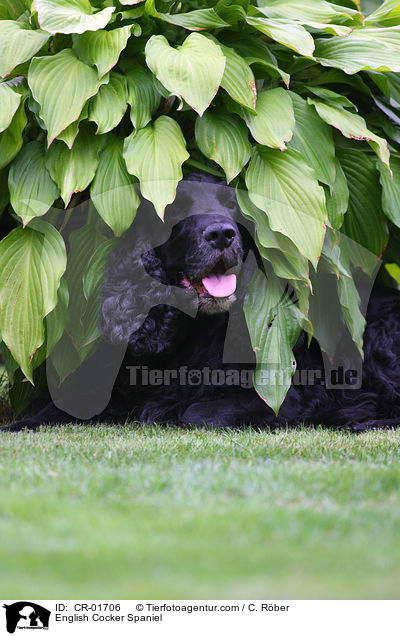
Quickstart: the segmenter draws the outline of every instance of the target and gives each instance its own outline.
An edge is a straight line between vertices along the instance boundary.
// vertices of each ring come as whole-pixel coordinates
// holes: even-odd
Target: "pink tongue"
[[[229,296],[235,292],[236,288],[236,274],[230,274],[226,275],[222,274],[213,274],[209,276],[202,279],[203,285],[210,295],[217,297],[225,297]]]

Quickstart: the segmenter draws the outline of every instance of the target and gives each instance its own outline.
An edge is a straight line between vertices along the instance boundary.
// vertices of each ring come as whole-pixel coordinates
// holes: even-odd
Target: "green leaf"
[[[348,108],[357,111],[357,106],[346,97],[342,95],[324,87],[317,86],[313,86],[305,85],[304,87],[318,98],[334,106]]]
[[[17,110],[21,100],[21,95],[15,92],[11,87],[4,83],[2,85],[0,82],[0,133],[7,129],[11,122]]]
[[[89,108],[89,121],[94,121],[97,125],[97,134],[103,134],[109,132],[118,125],[125,113],[128,105],[127,100],[127,84],[124,76],[116,73],[111,73],[109,83],[102,86],[96,96],[91,100]]]
[[[214,161],[224,169],[228,183],[238,174],[250,159],[251,149],[251,145],[249,142],[247,129],[244,123],[238,117],[233,114],[226,113],[221,111],[217,112],[206,112],[201,118],[197,118],[195,128],[195,135],[198,146],[202,153],[208,158]]]
[[[248,24],[254,27],[272,39],[282,44],[304,56],[312,58],[314,51],[314,41],[311,35],[299,24],[285,20],[263,18],[247,16],[246,20]]]
[[[98,70],[98,75],[99,79],[112,69],[117,63],[121,53],[125,49],[131,33],[132,25],[126,26],[108,31],[87,32],[81,35],[73,36],[73,48],[80,60],[90,66],[96,66]]]
[[[318,22],[329,22],[332,20],[342,18],[346,19],[351,18],[355,15],[360,15],[357,10],[331,3],[324,0],[285,0],[261,0],[259,3],[259,11],[273,18],[283,18],[298,21],[307,24]]]
[[[102,218],[111,228],[116,236],[121,236],[131,225],[135,217],[140,201],[136,190],[135,181],[128,172],[122,155],[123,145],[123,139],[111,136],[107,140],[106,144],[99,157],[99,163],[94,180],[91,187],[91,200]]]
[[[366,324],[365,319],[360,309],[360,297],[355,282],[352,277],[340,276],[337,281],[338,295],[343,314],[353,340],[357,346],[360,353],[363,354],[363,336]]]
[[[48,149],[46,166],[52,178],[59,188],[66,207],[67,207],[71,199],[73,193],[85,190],[90,184],[94,177],[98,163],[98,153],[100,146],[99,138],[95,136],[92,132],[82,128],[71,150],[62,142],[57,141]]]
[[[48,131],[49,146],[55,138],[73,122],[78,119],[87,100],[94,96],[102,85],[97,79],[96,71],[79,60],[70,49],[64,49],[57,54],[49,57],[34,58],[31,63],[28,78],[28,82],[33,94],[34,99],[41,105],[40,116],[43,120]]]
[[[242,35],[238,40],[236,33],[224,33],[224,42],[227,42],[250,66],[255,65],[265,71],[273,77],[280,77],[288,88],[290,78],[289,74],[279,68],[276,59],[269,49],[265,42],[257,38]]]
[[[59,191],[46,168],[46,155],[45,150],[40,142],[34,141],[24,146],[22,150],[12,164],[10,169],[8,182],[10,192],[11,204],[15,212],[22,218],[24,226],[33,218],[45,214],[53,203],[59,196]]]
[[[251,340],[256,356],[257,366],[254,376],[254,387],[261,398],[277,413],[291,384],[291,380],[296,368],[296,363],[292,350],[300,334],[304,319],[299,309],[291,299],[283,282],[272,275],[267,277],[263,272],[257,270],[248,288],[244,305],[244,310]]]
[[[329,222],[332,227],[336,229],[340,228],[343,222],[344,216],[348,208],[349,192],[346,178],[342,168],[338,159],[336,157],[335,162],[336,167],[335,174],[335,180],[332,186],[332,192],[330,193],[326,191],[326,204]]]
[[[307,257],[316,267],[320,255],[324,238],[326,214],[324,191],[315,178],[314,172],[297,152],[291,150],[281,151],[264,147],[257,147],[254,151],[246,176],[246,183],[250,198],[254,204],[268,214],[271,229],[279,232],[290,238],[302,254]]]
[[[86,347],[95,341],[101,335],[98,324],[100,311],[102,302],[100,292],[106,273],[110,253],[115,244],[115,238],[101,243],[92,256],[87,266],[83,276],[83,290],[85,298],[87,302],[85,311],[82,317],[82,323],[84,326],[84,336],[81,346]]]
[[[340,107],[337,107],[326,103],[308,98],[308,103],[314,105],[319,115],[325,122],[338,129],[345,137],[360,140],[366,140],[385,164],[389,167],[390,154],[388,148],[386,140],[369,131],[363,118]]]
[[[186,102],[201,116],[211,102],[218,90],[223,76],[225,65],[225,58],[219,46],[206,37],[198,33],[191,33],[184,41],[182,45],[176,48],[171,47],[165,37],[161,35],[154,35],[150,38],[145,47],[146,63],[157,78],[170,92]]]
[[[8,20],[0,20],[0,78],[4,77],[10,74],[15,67],[28,60],[43,47],[50,38],[50,34],[39,30],[32,30],[29,26],[22,22],[16,22]]]
[[[236,53],[234,49],[226,46],[220,43],[213,37],[213,41],[218,44],[226,59],[225,70],[221,82],[221,87],[229,94],[232,99],[251,111],[254,111],[257,95],[254,75],[249,65],[241,56]]]
[[[83,291],[86,301],[89,302],[96,297],[100,290],[106,274],[109,257],[111,250],[115,247],[116,239],[104,240],[97,248],[96,248],[87,265],[82,279]]]
[[[377,167],[380,173],[380,181],[382,188],[382,204],[383,210],[387,217],[396,225],[400,228],[400,159],[397,157],[392,157],[390,164],[392,172],[392,176],[388,171],[385,165],[378,161],[377,163]]]
[[[257,245],[262,256],[270,262],[277,276],[289,279],[296,279],[305,281],[309,285],[309,269],[308,260],[300,254],[293,242],[286,236],[271,229],[268,217],[266,213],[253,204],[248,195],[244,190],[237,189],[236,192],[238,203],[245,217],[249,218],[256,225],[256,235]]]
[[[47,357],[49,357],[55,346],[61,338],[63,334],[66,325],[68,314],[69,293],[67,284],[65,278],[61,278],[60,285],[57,294],[57,303],[54,309],[46,316],[46,351]]]
[[[370,39],[366,40],[362,37],[358,37],[358,32],[362,30],[357,30],[346,37],[334,37],[327,39],[316,40],[315,58],[324,66],[335,67],[342,69],[345,73],[350,74],[358,73],[361,70],[390,71],[400,72],[400,56],[397,52],[389,48],[380,42]]]
[[[367,25],[377,23],[387,26],[392,26],[400,24],[400,4],[398,0],[385,0],[378,8],[365,18],[365,24]]]
[[[316,114],[315,109],[296,93],[289,91],[293,106],[295,119],[295,125],[292,139],[289,144],[289,147],[297,150],[314,170],[318,180],[329,185],[333,185],[335,178],[335,150],[331,128]]]
[[[79,132],[80,125],[82,121],[88,119],[89,107],[89,102],[86,102],[77,120],[73,122],[58,135],[56,139],[63,141],[67,145],[69,149],[71,149],[77,136]]]
[[[88,314],[89,304],[93,301],[92,297],[87,300],[84,291],[84,282],[88,266],[91,260],[95,255],[100,245],[110,243],[93,222],[89,222],[87,225],[72,233],[70,239],[70,250],[68,258],[68,265],[65,277],[68,285],[69,293],[68,319],[66,329],[68,336],[66,341],[64,337],[55,349],[53,357],[57,359],[58,369],[62,368],[68,373],[75,369],[89,354],[91,350],[90,346],[99,333],[93,334],[93,324],[92,317]],[[67,356],[66,365],[60,359],[65,350]],[[75,354],[71,349],[70,344],[75,350]]]
[[[44,330],[43,319],[55,307],[57,300],[57,290],[66,266],[66,256],[65,247],[62,237],[50,224],[35,219],[31,226],[24,228],[20,227],[12,231],[0,244],[0,334],[27,378],[32,381],[31,359],[34,353],[44,343]]]
[[[163,218],[165,207],[175,199],[177,183],[182,179],[182,163],[189,158],[182,132],[177,122],[169,117],[161,116],[153,123],[140,130],[136,133],[132,133],[125,141],[124,150],[124,156],[129,173],[134,175],[139,179],[141,192],[143,196],[152,202],[159,216]]]
[[[275,18],[287,20],[292,20],[319,30],[323,30],[338,35],[348,35],[352,29],[347,26],[338,25],[331,22],[333,20],[351,19],[355,15],[361,22],[361,14],[355,10],[333,4],[324,0],[314,0],[310,2],[306,0],[272,0],[272,2],[262,1],[258,11],[271,18]]]
[[[264,145],[282,150],[286,150],[286,143],[292,138],[295,122],[292,103],[288,91],[280,87],[268,90],[258,93],[255,114],[243,110],[243,115],[248,126],[255,140]]]
[[[156,12],[156,17],[157,17],[167,22],[187,29],[193,31],[198,31],[206,29],[212,29],[230,27],[230,24],[224,21],[216,12],[216,11],[212,8],[194,10],[186,13],[179,13],[169,14]]]
[[[349,191],[349,204],[342,228],[345,234],[358,244],[364,247],[371,253],[377,256],[381,255],[388,239],[387,227],[381,205],[381,191],[375,161],[364,153],[354,150],[346,149],[346,151],[337,149],[338,157],[347,180]],[[365,258],[355,248],[352,257],[354,264],[363,266]]]
[[[96,31],[105,27],[111,19],[111,15],[115,11],[115,7],[107,7],[100,11],[96,11],[92,6],[88,0],[34,0],[34,5],[38,15],[39,24],[42,29],[50,33],[62,33],[66,34],[75,33],[82,33],[86,31]]]
[[[24,13],[30,8],[31,2],[30,0],[0,0],[0,20],[16,20]]]
[[[146,68],[136,63],[129,71],[126,76],[128,91],[128,102],[131,107],[130,117],[133,125],[136,130],[143,128],[151,121],[153,113],[156,111],[161,101],[161,96],[155,87],[152,73]]]
[[[22,133],[27,122],[24,105],[23,102],[18,108],[9,127],[4,132],[0,133],[0,169],[1,169],[8,165],[14,158],[17,155],[23,144]]]
[[[0,170],[0,215],[9,203],[8,177],[8,170]]]

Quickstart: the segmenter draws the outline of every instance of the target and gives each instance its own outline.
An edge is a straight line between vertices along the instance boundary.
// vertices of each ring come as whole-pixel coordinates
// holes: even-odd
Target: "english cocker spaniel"
[[[329,385],[324,381],[326,365],[319,346],[314,338],[308,346],[306,333],[302,332],[294,350],[297,366],[296,377],[277,416],[259,396],[252,385],[255,358],[243,313],[243,300],[250,280],[256,268],[263,266],[252,236],[252,229],[238,213],[233,189],[218,184],[214,178],[192,175],[180,186],[175,204],[168,207],[165,224],[154,220],[154,212],[143,204],[133,225],[111,253],[101,295],[99,322],[102,338],[97,351],[60,387],[49,386],[52,402],[38,412],[9,426],[6,430],[34,429],[45,423],[102,421],[124,422],[128,416],[135,421],[167,423],[188,426],[232,427],[250,425],[257,428],[305,424],[322,425],[359,431],[396,426],[400,424],[400,292],[386,288],[375,288],[369,302],[364,343],[365,356],[362,367],[362,386],[354,389],[351,378]]]

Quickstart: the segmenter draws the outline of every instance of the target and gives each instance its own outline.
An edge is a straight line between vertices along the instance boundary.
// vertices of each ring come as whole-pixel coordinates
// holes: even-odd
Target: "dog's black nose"
[[[227,247],[230,246],[235,236],[236,236],[236,232],[232,225],[228,223],[215,223],[207,227],[207,228],[204,232],[204,236],[205,240],[209,242],[210,245],[216,249],[222,250]]]

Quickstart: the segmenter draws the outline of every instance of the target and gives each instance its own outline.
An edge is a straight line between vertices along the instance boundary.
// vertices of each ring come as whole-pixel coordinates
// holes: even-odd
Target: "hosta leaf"
[[[287,142],[292,138],[295,122],[292,103],[288,91],[280,87],[268,90],[258,93],[255,114],[243,110],[243,115],[248,126],[255,140],[264,145],[282,150],[285,150]]]
[[[380,43],[400,53],[400,26],[383,28],[381,27],[375,28],[370,28],[358,29],[355,34],[358,39],[363,39],[368,42],[372,40]],[[351,38],[355,38],[354,34]]]
[[[382,188],[382,204],[383,210],[387,217],[396,225],[400,228],[400,159],[397,157],[392,157],[390,164],[392,175],[388,172],[386,167],[381,162],[377,162],[377,166],[380,173],[380,181]]]
[[[116,239],[112,238],[101,242],[92,255],[87,265],[82,279],[83,291],[86,301],[89,301],[95,297],[99,292],[106,273],[110,253],[115,245]]]
[[[360,353],[362,354],[363,338],[366,322],[364,317],[360,310],[360,299],[355,282],[352,277],[340,276],[337,281],[338,295],[343,314],[353,340],[357,346]]]
[[[159,216],[163,218],[165,207],[175,199],[177,183],[182,179],[182,163],[188,159],[189,155],[186,150],[185,140],[177,121],[162,115],[153,124],[149,124],[144,128],[133,134],[125,140],[124,151],[124,156],[129,173],[134,175],[140,180],[140,189],[143,196],[152,202]]]
[[[389,48],[380,42],[371,39],[367,40],[362,37],[358,37],[358,29],[350,35],[346,37],[334,37],[327,39],[316,40],[315,58],[324,66],[335,67],[342,69],[345,73],[350,74],[358,73],[361,70],[392,71],[400,72],[400,57],[398,52]]]
[[[251,145],[249,142],[247,129],[244,123],[236,115],[223,112],[206,112],[201,118],[197,118],[195,128],[195,135],[198,146],[202,153],[208,158],[214,161],[223,168],[227,178],[228,183],[239,173],[249,160],[251,152]]]
[[[390,154],[388,148],[386,140],[368,130],[364,119],[360,116],[347,110],[316,100],[308,98],[308,103],[314,105],[320,117],[326,122],[339,130],[346,137],[361,140],[366,140],[385,164],[389,167]]]
[[[115,244],[116,238],[102,242],[92,256],[87,266],[83,276],[83,291],[87,304],[81,321],[85,328],[81,346],[87,346],[96,340],[101,335],[98,324],[99,322],[99,315],[102,302],[100,292],[106,273],[110,253]]]
[[[15,212],[22,218],[24,226],[33,218],[45,214],[53,203],[59,196],[59,191],[46,168],[46,155],[45,150],[40,142],[34,141],[24,146],[24,147],[12,164],[10,168],[9,177],[9,187],[11,204]]]
[[[375,161],[364,153],[354,150],[338,150],[338,156],[348,183],[349,193],[349,204],[342,228],[345,234],[358,244],[366,248],[369,252],[378,256],[382,253],[388,239],[387,227],[381,205],[381,190]],[[352,256],[353,264],[364,266],[363,256],[355,251]]]
[[[109,84],[102,85],[97,94],[90,103],[89,110],[89,121],[93,121],[98,125],[97,133],[103,134],[108,132],[113,129],[118,125],[126,111],[128,105],[127,100],[127,86],[125,77],[116,73],[111,73]]]
[[[50,224],[36,219],[31,226],[24,228],[20,227],[12,231],[0,244],[0,332],[4,341],[10,349],[14,358],[19,364],[26,377],[32,381],[31,357],[44,341],[44,330],[43,319],[55,307],[57,300],[57,289],[66,265],[65,245],[61,236]]]
[[[303,87],[305,88],[319,99],[324,101],[332,105],[345,108],[348,108],[352,110],[357,111],[357,106],[346,97],[329,89],[323,87],[317,86],[310,86],[308,85]],[[294,92],[293,95],[297,95]]]
[[[67,145],[69,149],[71,149],[78,134],[81,122],[88,118],[89,108],[89,102],[86,102],[77,120],[74,121],[57,136],[57,140],[62,140]]]
[[[177,25],[192,31],[198,31],[210,28],[211,29],[227,27],[231,25],[224,21],[216,12],[213,8],[208,8],[206,9],[201,9],[195,10],[185,13],[168,14],[164,13],[157,13],[157,17],[169,23]]]
[[[96,252],[98,246],[107,241],[105,237],[101,234],[93,223],[88,224],[70,235],[70,250],[68,256],[68,265],[64,278],[68,285],[69,295],[67,315],[62,317],[65,326],[65,332],[58,341],[51,354],[50,359],[56,371],[61,382],[71,373],[76,370],[85,359],[93,351],[93,340],[97,338],[98,332],[93,335],[93,320],[89,325],[86,317],[88,306],[83,290],[83,279],[87,270],[88,264]],[[92,309],[97,311],[98,318],[98,305]],[[92,297],[90,303],[95,304]],[[86,345],[86,340],[91,341]]]
[[[130,227],[134,219],[140,202],[135,181],[128,172],[122,155],[123,145],[123,139],[112,136],[108,138],[106,144],[99,157],[99,163],[94,180],[91,187],[91,198],[97,210],[102,218],[111,228],[117,237]]]
[[[11,87],[6,84],[0,84],[0,133],[4,131],[10,125],[15,113],[17,110],[21,100],[21,95],[15,92]]]
[[[220,44],[219,45],[226,59],[226,63],[224,73],[221,82],[222,88],[227,91],[231,98],[243,106],[254,112],[256,102],[257,94],[253,72],[247,62],[231,48]]]
[[[268,17],[295,21],[309,26],[316,29],[343,36],[348,35],[352,29],[347,26],[338,25],[330,22],[331,20],[348,19],[355,15],[361,20],[361,15],[356,10],[345,7],[340,7],[324,0],[315,0],[311,3],[304,0],[274,0],[271,2],[262,2],[258,10]]]
[[[274,77],[280,77],[288,87],[290,78],[289,74],[278,67],[277,61],[269,49],[265,42],[258,38],[242,36],[238,39],[235,33],[224,33],[224,42],[227,42],[250,66],[254,64],[258,67],[262,67],[270,75]]]
[[[367,16],[365,20],[365,24],[367,25],[375,23],[379,23],[386,26],[399,25],[400,23],[400,5],[398,0],[385,0],[377,9]]]
[[[73,37],[73,48],[80,60],[91,66],[96,66],[98,70],[99,79],[113,68],[116,64],[122,51],[126,46],[131,33],[132,28],[130,25],[108,31],[103,30],[94,32],[87,32],[81,35],[77,35]]]
[[[264,147],[257,147],[254,151],[246,176],[246,183],[250,198],[254,204],[268,214],[271,229],[279,232],[290,238],[302,254],[307,257],[316,267],[324,239],[326,214],[324,191],[318,184],[313,171],[297,152],[291,150],[281,151]]]
[[[39,24],[42,29],[50,33],[82,33],[86,31],[96,31],[105,27],[110,20],[112,14],[116,9],[113,7],[107,7],[100,11],[98,11],[90,4],[89,0],[34,0],[34,5],[38,15]]]
[[[34,98],[41,105],[40,116],[44,121],[48,131],[49,146],[57,136],[74,121],[78,119],[86,101],[97,93],[101,84],[97,79],[96,71],[79,60],[70,49],[64,49],[57,54],[49,57],[34,58],[31,63],[28,78],[28,82]]]
[[[349,192],[346,178],[338,159],[336,157],[335,162],[336,166],[335,177],[331,193],[326,190],[326,204],[329,222],[332,227],[336,229],[340,228],[343,222],[344,216],[348,208]]]
[[[18,108],[9,127],[4,132],[0,133],[0,169],[8,165],[17,154],[21,148],[23,143],[22,134],[23,131],[27,122],[24,105],[22,103]]]
[[[248,24],[254,27],[272,39],[307,57],[313,57],[314,49],[314,41],[311,35],[299,24],[287,20],[271,19],[260,17],[255,17],[247,16],[246,20]]]
[[[69,293],[67,284],[65,278],[61,278],[60,285],[57,294],[57,303],[54,309],[46,316],[46,348],[47,356],[49,356],[57,343],[62,337],[67,320],[68,314]]]
[[[126,76],[128,91],[128,102],[131,107],[130,117],[133,125],[136,130],[142,128],[148,124],[151,119],[153,114],[158,107],[161,101],[161,96],[155,87],[152,73],[146,68],[140,65],[135,65],[129,71]]]
[[[8,171],[8,169],[0,170],[0,216],[4,210],[9,203],[8,177]]]
[[[99,138],[89,131],[82,128],[71,150],[62,142],[57,141],[52,145],[47,154],[47,159],[46,166],[52,178],[59,188],[66,207],[69,203],[73,193],[82,191],[88,187],[93,179],[98,165],[98,153],[100,146]]]
[[[259,11],[270,17],[277,18],[283,18],[291,20],[296,20],[306,24],[313,22],[326,22],[340,18],[350,18],[355,15],[360,15],[357,10],[331,3],[324,0],[312,0],[312,3],[308,0],[261,0],[259,3]]]
[[[31,4],[30,0],[0,0],[0,20],[16,20],[24,13],[29,9]]]
[[[335,150],[331,128],[317,114],[314,108],[310,105],[301,97],[290,90],[289,94],[292,100],[295,119],[295,124],[293,136],[290,142],[289,147],[297,150],[314,170],[318,180],[329,185],[333,185],[335,178]]]
[[[18,65],[28,60],[46,44],[50,37],[50,34],[39,30],[32,30],[25,23],[8,20],[0,20],[0,77],[5,77]]]
[[[256,227],[256,238],[258,247],[262,256],[271,262],[273,268],[276,274],[284,278],[303,280],[309,283],[309,267],[308,260],[300,254],[293,242],[286,236],[278,232],[273,231],[270,226],[268,217],[266,213],[253,204],[248,195],[244,190],[237,189],[236,194],[239,206],[246,217],[252,220]]]
[[[184,41],[182,45],[176,48],[171,47],[163,35],[152,36],[147,43],[145,50],[147,64],[160,82],[173,94],[184,100],[201,116],[207,108],[217,92],[223,76],[225,65],[225,58],[218,46],[208,38],[198,33],[191,33]]]
[[[254,376],[254,387],[262,399],[277,413],[283,401],[290,386],[292,377],[296,369],[296,363],[292,350],[300,334],[304,319],[297,305],[291,300],[283,282],[279,279],[272,275],[267,277],[263,272],[257,270],[248,288],[244,305],[246,320],[253,348],[256,354],[257,366]]]

